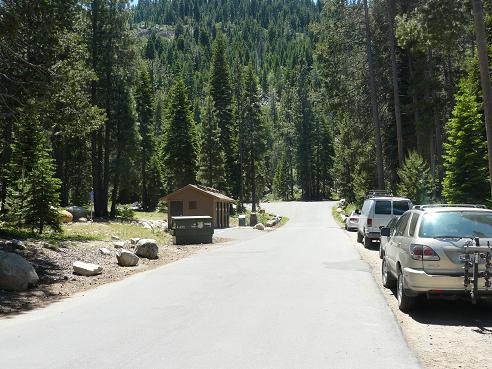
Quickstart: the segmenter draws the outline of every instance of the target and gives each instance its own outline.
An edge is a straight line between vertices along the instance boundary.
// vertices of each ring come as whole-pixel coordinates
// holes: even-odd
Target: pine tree
[[[415,151],[408,152],[408,154],[402,166],[398,171],[399,181],[397,187],[398,195],[409,198],[414,204],[423,204],[427,203],[431,200],[432,192],[431,178],[429,166],[422,157]]]
[[[207,95],[201,116],[201,143],[199,180],[207,186],[223,190],[225,189],[225,157],[220,140],[220,130],[218,126],[218,121],[211,97]]]
[[[282,156],[277,166],[273,180],[273,189],[275,196],[283,200],[289,200],[290,196],[291,188],[289,182],[289,169],[286,162],[287,161],[285,155]]]
[[[226,47],[224,37],[219,29],[214,43],[211,63],[210,78],[210,94],[213,100],[215,110],[217,115],[218,123],[220,130],[220,139],[225,155],[225,168],[227,177],[228,193],[234,196],[238,195],[240,191],[240,184],[238,159],[238,129],[233,118],[233,108],[232,106],[233,98],[230,73],[228,63],[226,57]]]
[[[256,204],[258,201],[258,196],[263,194],[258,192],[258,185],[261,181],[263,157],[266,149],[264,137],[265,137],[265,126],[261,110],[260,99],[257,80],[254,72],[252,66],[249,66],[245,74],[243,106],[243,122],[245,130],[249,134],[245,144],[245,161],[247,168],[247,172],[246,179],[251,191],[252,212],[256,211]]]
[[[170,180],[169,186],[169,190],[174,190],[189,184],[195,183],[197,174],[198,148],[196,129],[191,110],[191,105],[189,101],[186,88],[182,79],[178,79],[172,87],[169,93],[167,115],[167,133],[163,147],[165,167]]]
[[[482,107],[477,80],[474,73],[469,73],[469,75],[461,81],[456,98],[456,104],[452,113],[452,117],[448,123],[448,139],[444,146],[445,150],[444,159],[445,176],[443,183],[443,194],[448,202],[457,203],[482,203],[489,198],[488,167],[487,143],[483,118]]]
[[[149,210],[149,194],[148,171],[149,163],[154,153],[155,147],[154,105],[152,87],[148,72],[143,68],[137,85],[136,94],[137,109],[139,125],[139,130],[141,138],[140,145],[140,173],[142,182],[141,189],[141,193],[142,207],[144,211]]]
[[[19,226],[26,226],[38,230],[41,234],[47,226],[56,231],[60,231],[60,217],[58,212],[60,180],[54,177],[54,167],[39,120],[39,116],[31,113],[25,120],[19,122],[13,144],[13,160],[11,166],[11,180],[12,186],[9,192],[9,206],[13,220]]]

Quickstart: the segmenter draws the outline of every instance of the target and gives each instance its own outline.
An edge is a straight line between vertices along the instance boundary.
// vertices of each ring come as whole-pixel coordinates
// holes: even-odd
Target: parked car
[[[358,227],[359,213],[357,210],[353,210],[351,214],[346,216],[345,221],[345,230],[352,231],[357,231]]]
[[[390,238],[389,236],[385,236],[381,235],[380,240],[380,244],[379,253],[380,259],[383,259],[385,251],[386,245],[388,242]],[[394,229],[396,225],[396,224],[400,217],[395,217],[390,220],[390,222],[385,226],[390,229],[390,234]]]
[[[402,197],[384,196],[375,196],[366,199],[364,203],[359,217],[357,242],[361,243],[363,242],[365,248],[368,248],[372,246],[372,240],[380,240],[380,227],[386,226],[392,218],[400,216],[406,211],[412,208],[412,204],[410,200]]]
[[[396,284],[399,310],[406,311],[414,307],[419,296],[423,295],[429,298],[444,297],[449,298],[470,297],[475,301],[479,298],[492,298],[492,290],[490,286],[490,276],[482,272],[486,270],[490,271],[490,245],[492,241],[492,211],[481,207],[462,206],[458,207],[445,206],[422,206],[418,209],[413,209],[402,215],[393,228],[385,227],[381,229],[381,235],[388,237],[385,247],[381,270],[383,286],[390,288]],[[471,277],[470,270],[473,266],[473,273],[477,278]]]

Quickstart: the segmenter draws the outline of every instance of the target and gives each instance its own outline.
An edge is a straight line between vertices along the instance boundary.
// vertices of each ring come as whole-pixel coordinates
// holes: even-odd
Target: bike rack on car
[[[469,292],[471,297],[472,303],[475,305],[479,297],[479,279],[483,278],[485,282],[484,286],[487,292],[492,285],[490,280],[492,276],[492,252],[489,240],[486,246],[480,246],[479,238],[477,237],[472,240],[467,241],[464,246],[465,252],[464,275],[464,283],[465,291]],[[481,260],[485,260],[485,271],[479,271],[479,265]]]

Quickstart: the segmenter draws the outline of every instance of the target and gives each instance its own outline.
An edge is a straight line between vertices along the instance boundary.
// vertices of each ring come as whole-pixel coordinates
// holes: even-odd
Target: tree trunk
[[[403,164],[404,158],[404,150],[400,103],[400,94],[398,78],[398,72],[396,54],[396,44],[394,26],[395,0],[387,0],[388,14],[389,19],[388,28],[388,33],[390,44],[390,48],[392,71],[392,79],[394,99],[394,112],[395,116],[398,151],[398,159],[400,168]]]
[[[369,83],[370,94],[372,110],[372,118],[375,130],[376,156],[376,160],[378,184],[378,189],[384,189],[384,181],[383,162],[382,147],[380,127],[378,103],[377,100],[375,83],[373,62],[371,33],[369,19],[369,14],[367,0],[364,0],[365,27],[366,29],[366,45],[368,65]]]
[[[482,4],[481,0],[472,0],[474,21],[476,37],[478,56],[480,68],[481,84],[484,103],[484,111],[488,150],[489,175],[491,190],[491,199],[492,197],[492,87],[490,79],[490,74],[488,56],[487,44],[484,19]]]
[[[253,151],[251,154],[251,164],[250,162],[251,168],[251,184],[252,190],[251,188],[252,194],[252,212],[256,212],[256,200],[257,202],[256,195],[256,180],[255,161],[255,156]],[[255,144],[251,145],[254,146],[254,145]]]

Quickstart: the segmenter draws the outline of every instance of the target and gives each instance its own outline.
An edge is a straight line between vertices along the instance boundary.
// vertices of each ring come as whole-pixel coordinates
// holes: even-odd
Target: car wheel
[[[380,259],[383,259],[384,257],[384,252],[380,243],[379,250],[379,255]]]
[[[358,231],[357,237],[357,241],[358,243],[362,243],[363,242],[363,238],[364,238],[362,234],[359,232]]]
[[[396,280],[389,270],[388,269],[388,264],[386,258],[383,258],[382,263],[381,269],[382,279],[382,283],[385,288],[393,288],[395,284]]]
[[[347,224],[344,225],[345,230],[348,230]]]
[[[364,238],[364,248],[369,249],[372,247],[372,240],[366,236]]]
[[[405,283],[404,276],[401,270],[399,270],[398,278],[397,283],[397,292],[398,306],[401,311],[406,312],[407,312],[415,308],[416,302],[416,297],[406,295],[405,290]]]

